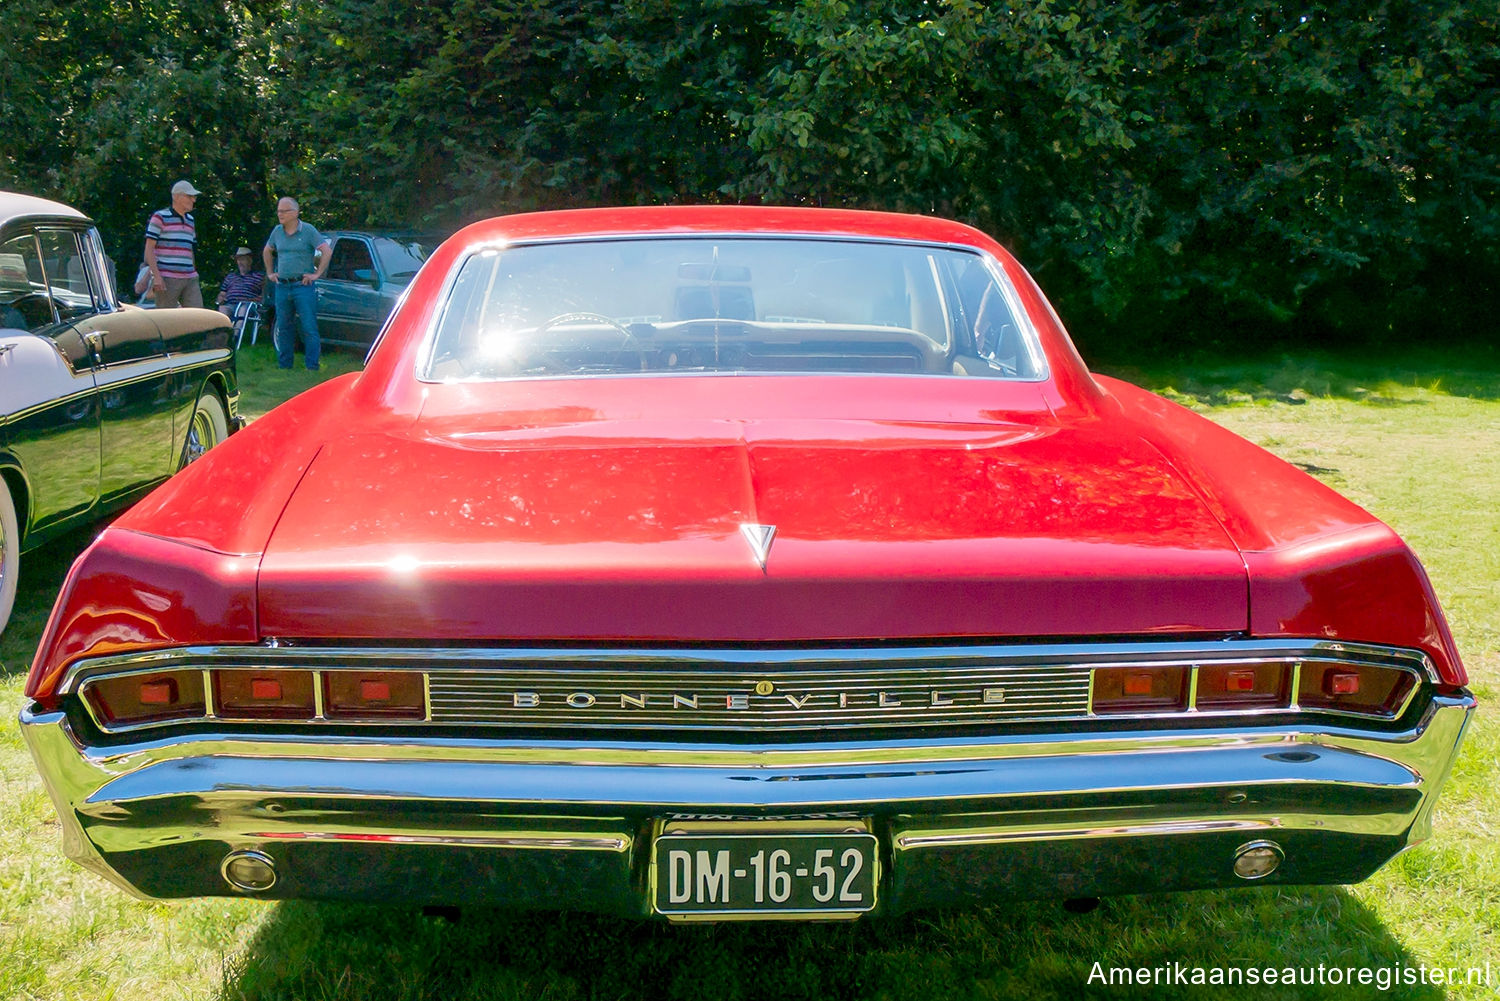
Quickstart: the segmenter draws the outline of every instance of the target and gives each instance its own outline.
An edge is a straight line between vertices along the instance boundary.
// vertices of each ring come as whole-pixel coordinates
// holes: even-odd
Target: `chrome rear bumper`
[[[670,818],[741,818],[790,825],[830,816],[859,818],[881,839],[880,912],[1001,898],[1064,897],[1245,885],[1232,869],[1237,850],[1254,841],[1274,841],[1286,858],[1262,883],[1356,883],[1429,833],[1431,810],[1475,703],[1467,697],[1433,696],[1407,714],[1417,721],[1405,729],[1255,727],[775,745],[645,744],[581,741],[233,733],[157,734],[109,747],[85,746],[63,712],[22,711],[21,727],[60,815],[67,855],[136,895],[159,898],[233,894],[222,867],[231,851],[257,851],[276,869],[265,896],[576,909],[635,915],[647,914],[651,837]]]

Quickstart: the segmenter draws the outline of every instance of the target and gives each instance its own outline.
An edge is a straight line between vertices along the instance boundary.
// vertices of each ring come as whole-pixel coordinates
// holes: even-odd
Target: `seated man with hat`
[[[240,246],[235,252],[236,270],[229,272],[221,282],[217,302],[220,310],[234,318],[236,305],[243,302],[261,302],[265,287],[265,273],[253,269],[254,255],[248,246]]]

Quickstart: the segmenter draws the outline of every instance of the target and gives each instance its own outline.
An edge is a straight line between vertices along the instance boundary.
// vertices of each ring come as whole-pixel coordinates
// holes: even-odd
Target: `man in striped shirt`
[[[188,180],[179,180],[171,188],[172,206],[153,213],[147,224],[144,257],[149,270],[157,308],[184,306],[201,308],[203,304],[201,289],[194,259],[196,237],[195,222],[191,211],[200,192]]]
[[[245,302],[259,302],[263,298],[266,276],[263,272],[253,270],[253,254],[248,246],[240,246],[236,252],[236,270],[229,272],[221,282],[217,300],[219,309],[233,318],[236,305]]]

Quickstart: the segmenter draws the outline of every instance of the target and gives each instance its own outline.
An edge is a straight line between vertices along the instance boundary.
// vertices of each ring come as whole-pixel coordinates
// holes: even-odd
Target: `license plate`
[[[653,858],[653,905],[658,913],[682,918],[741,917],[800,915],[811,917],[853,916],[874,908],[877,882],[877,839],[870,833],[780,832],[776,833],[666,834],[656,839]]]

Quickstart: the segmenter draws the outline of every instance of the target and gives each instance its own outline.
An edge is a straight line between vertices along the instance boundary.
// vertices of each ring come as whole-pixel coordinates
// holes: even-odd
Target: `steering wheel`
[[[597,323],[611,328],[619,333],[622,338],[619,350],[636,352],[640,357],[643,369],[645,365],[645,347],[630,329],[614,319],[599,313],[587,311],[576,311],[556,315],[539,325],[535,333],[539,336],[556,327],[566,324],[578,322]],[[553,364],[548,367],[552,371],[567,371],[565,366]]]
[[[26,329],[33,331],[55,322],[51,300],[45,293],[31,292],[20,296],[10,302],[6,309],[13,310],[25,319]]]

